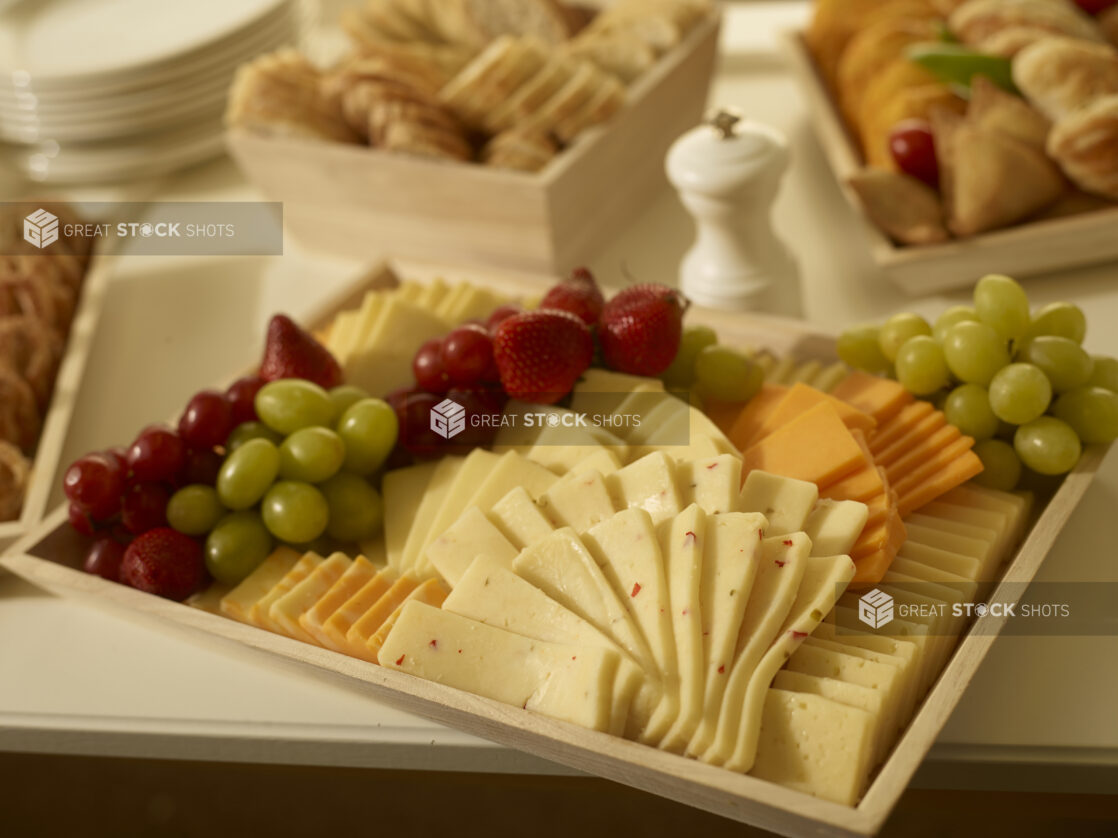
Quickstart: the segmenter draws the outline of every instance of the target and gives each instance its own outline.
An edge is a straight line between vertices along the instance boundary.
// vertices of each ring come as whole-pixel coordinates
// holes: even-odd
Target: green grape
[[[273,539],[258,514],[252,511],[241,511],[226,515],[220,520],[206,539],[204,551],[206,566],[212,576],[220,582],[229,585],[237,584],[250,574],[272,551]]]
[[[695,368],[696,388],[702,397],[715,399],[727,402],[746,402],[760,390],[764,377],[762,369],[743,353],[725,346],[714,345],[703,348],[696,357]]]
[[[922,396],[932,394],[949,384],[950,376],[942,347],[929,335],[921,335],[910,338],[901,346],[896,355],[896,370],[897,380],[911,393]]]
[[[355,385],[339,385],[329,390],[328,394],[333,407],[332,418],[328,425],[333,426],[346,410],[357,402],[370,397],[369,393]]]
[[[882,351],[879,338],[880,330],[875,324],[864,324],[844,330],[839,336],[836,346],[839,358],[850,366],[863,371],[880,374],[888,371],[890,364],[889,360]]]
[[[392,450],[398,437],[398,420],[395,412],[384,400],[369,398],[356,403],[346,410],[337,424],[337,432],[346,446],[344,466],[350,472],[366,475],[378,470]]]
[[[325,531],[329,518],[329,510],[326,499],[320,491],[307,483],[291,481],[280,481],[270,488],[264,497],[261,508],[263,520],[267,528],[277,539],[293,544],[303,544],[317,539]]]
[[[957,305],[947,309],[937,318],[933,327],[933,335],[937,341],[943,343],[947,333],[954,326],[962,322],[977,321],[978,317],[973,307]]]
[[[1048,379],[1038,367],[1025,363],[1013,363],[1000,370],[990,382],[989,399],[992,410],[999,419],[1015,425],[1022,425],[1038,418],[1045,412],[1052,398],[1052,390]]]
[[[999,420],[991,409],[987,391],[978,385],[972,384],[964,384],[957,387],[948,395],[943,408],[947,421],[959,429],[962,433],[980,441],[994,437],[999,429]]]
[[[258,438],[246,442],[226,457],[219,472],[216,486],[218,497],[223,505],[232,510],[248,509],[258,502],[275,480],[279,471],[280,456],[277,447],[269,440]]]
[[[717,345],[717,333],[709,327],[701,325],[689,325],[683,330],[677,355],[661,376],[665,384],[671,389],[688,389],[693,385],[695,378],[695,362],[700,351],[708,346]]]
[[[879,346],[886,359],[890,361],[895,361],[899,350],[910,338],[932,334],[932,329],[928,321],[916,313],[899,313],[889,318],[880,328],[878,335]]]
[[[300,379],[282,379],[265,384],[257,394],[255,401],[256,411],[262,422],[274,430],[286,436],[304,427],[329,425],[333,414],[333,403],[325,390],[312,382]]]
[[[1001,275],[988,275],[977,282],[974,291],[975,309],[980,320],[993,328],[998,334],[1007,339],[1021,338],[1026,332],[1030,324],[1028,297],[1022,287],[1015,281],[1009,277]]]
[[[1068,423],[1051,416],[1043,416],[1017,428],[1014,438],[1014,448],[1023,463],[1032,470],[1042,475],[1055,475],[1064,474],[1071,470],[1078,461],[1082,451],[1080,440],[1075,431]]]
[[[1056,401],[1052,410],[1053,415],[1070,425],[1084,443],[1090,444],[1111,442],[1118,437],[1118,393],[1099,387],[1085,387],[1062,394]]]
[[[942,342],[945,359],[950,372],[962,382],[987,386],[998,371],[1011,362],[1005,341],[987,324],[975,321],[962,321],[949,329],[945,335]]]
[[[330,429],[321,427],[308,427],[295,432],[284,441],[279,450],[280,458],[279,474],[283,479],[319,483],[331,477],[341,468],[346,456],[346,447],[339,435]]]
[[[352,543],[366,540],[378,534],[383,522],[383,502],[379,493],[366,479],[352,473],[342,472],[323,483],[319,488],[326,500],[329,510],[329,520],[326,531],[330,537],[344,543]]]
[[[249,421],[236,426],[230,434],[225,444],[227,454],[233,452],[247,441],[258,438],[265,439],[278,446],[283,440],[283,436],[259,421]]]
[[[226,512],[219,500],[215,488],[207,485],[196,484],[183,487],[173,494],[167,505],[166,512],[167,520],[171,527],[182,533],[192,536],[199,536],[207,533],[214,528],[218,521]]]
[[[1011,491],[1016,487],[1022,472],[1022,464],[1013,446],[1003,440],[989,439],[976,444],[973,450],[983,464],[983,471],[973,479],[975,483],[990,488],[1006,491]]]
[[[1093,368],[1091,375],[1087,382],[1088,386],[1100,387],[1118,394],[1118,359],[1098,355],[1092,356]]]
[[[1042,335],[1031,339],[1027,344],[1020,358],[1040,368],[1048,378],[1054,392],[1061,393],[1085,385],[1091,375],[1093,368],[1093,362],[1090,356],[1074,341],[1064,337]]]
[[[1031,338],[1046,335],[1064,337],[1080,345],[1085,337],[1087,327],[1085,315],[1077,305],[1067,302],[1055,302],[1044,306],[1033,315],[1025,337]]]

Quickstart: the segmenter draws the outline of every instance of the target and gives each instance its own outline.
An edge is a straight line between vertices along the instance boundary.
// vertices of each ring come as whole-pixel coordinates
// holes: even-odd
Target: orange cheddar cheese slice
[[[728,402],[706,397],[701,406],[707,417],[730,439],[734,424],[745,408],[748,402]]]
[[[887,497],[887,491],[882,472],[872,465],[866,465],[820,491],[820,496],[836,500],[853,500],[868,503],[878,496]]]
[[[320,563],[309,575],[271,605],[269,612],[270,618],[284,634],[307,643],[316,643],[315,638],[301,626],[300,619],[309,608],[334,585],[352,562],[344,553],[335,553]]]
[[[373,607],[376,603],[391,587],[395,578],[382,570],[368,581],[327,619],[323,627],[323,634],[327,647],[345,653],[348,649],[346,637],[351,626]]]
[[[935,461],[939,465],[939,469],[925,479],[903,487],[897,485],[898,497],[898,508],[902,516],[909,514],[977,475],[983,470],[981,460],[969,449],[973,444],[973,440],[969,437],[964,436],[953,445],[954,451],[945,451],[940,459]]]
[[[891,483],[896,483],[915,470],[924,462],[933,457],[938,452],[946,449],[962,436],[961,432],[953,425],[945,425],[891,463],[884,465],[886,476]]]
[[[887,518],[885,522],[872,530],[865,529],[851,550],[850,554],[853,559],[862,558],[880,550],[886,550],[894,556],[902,547],[907,535],[903,520],[895,510],[892,515]]]
[[[891,565],[894,556],[884,549],[863,558],[854,560],[855,568],[855,574],[850,583],[851,587],[864,587],[878,584]]]
[[[420,584],[414,577],[404,575],[393,583],[391,587],[359,618],[352,625],[346,635],[346,651],[354,656],[377,663],[376,655],[369,656],[367,649],[367,643],[380,627]]]
[[[449,591],[437,579],[428,579],[408,594],[404,601],[400,603],[369,639],[366,644],[366,654],[371,655],[371,659],[375,661],[384,642],[407,602],[416,601],[439,608],[449,595]]]
[[[256,604],[265,596],[285,577],[301,558],[300,554],[287,547],[280,547],[270,555],[240,583],[223,597],[220,604],[221,612],[238,621],[251,624],[251,613]]]
[[[883,453],[886,449],[907,435],[915,425],[936,411],[931,403],[923,400],[917,400],[905,406],[894,416],[880,427],[870,441],[871,451],[876,455]]]
[[[807,481],[823,487],[835,482],[865,464],[865,453],[831,404],[821,403],[803,413],[750,447],[743,454],[743,476],[756,468],[770,473]]]
[[[876,422],[872,417],[842,401],[801,382],[797,382],[785,394],[766,418],[760,429],[755,433],[754,441],[759,440],[808,410],[822,403],[827,403],[834,407],[843,422],[848,428],[860,430],[868,435],[876,428]]]
[[[945,469],[956,459],[969,452],[974,443],[972,438],[965,436],[961,436],[946,448],[942,449],[923,461],[916,467],[893,484],[899,500],[902,500],[918,486],[934,477],[938,472]]]
[[[300,626],[319,644],[327,648],[334,648],[325,631],[325,624],[334,615],[336,611],[378,573],[376,566],[363,556],[358,556],[350,565],[342,575],[299,619]]]
[[[849,374],[832,389],[831,395],[872,416],[880,427],[884,422],[896,414],[907,404],[911,403],[914,398],[905,388],[895,381],[855,370]]]
[[[271,606],[311,574],[319,564],[323,563],[323,558],[313,553],[305,553],[290,569],[277,584],[254,605],[248,615],[248,621],[255,626],[280,634],[284,633],[280,625],[271,618]]]
[[[864,527],[864,531],[872,529],[885,522],[893,511],[897,508],[891,497],[883,493],[864,501],[868,508],[868,514],[867,521]]]
[[[779,403],[787,391],[786,387],[765,383],[761,389],[745,406],[731,427],[728,437],[739,450],[744,450],[750,446],[754,440],[756,433],[764,423],[768,415]]]
[[[888,466],[922,444],[931,436],[941,430],[947,425],[945,415],[940,411],[934,410],[913,426],[908,432],[885,449],[879,449],[874,455],[876,460],[880,465]]]

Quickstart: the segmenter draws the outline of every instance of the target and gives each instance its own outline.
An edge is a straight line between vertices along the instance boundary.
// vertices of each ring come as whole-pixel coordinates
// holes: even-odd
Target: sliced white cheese
[[[425,497],[438,463],[432,462],[385,472],[382,487],[384,503],[384,530],[387,565],[394,570],[400,570],[407,540],[413,528],[417,513]]]
[[[682,511],[683,506],[676,482],[674,461],[664,453],[659,452],[648,455],[626,466],[617,472],[607,476],[607,483],[616,509],[641,509],[647,512],[655,524],[673,517]]]
[[[489,517],[507,539],[517,548],[521,549],[549,535],[554,528],[540,510],[536,503],[522,487],[518,487],[508,492],[489,512]]]
[[[584,372],[582,378],[575,386],[572,401],[572,409],[578,412],[614,413],[629,394],[636,392],[664,392],[663,384],[659,379],[634,376],[597,368],[592,368]]]
[[[405,280],[392,292],[400,299],[409,302],[418,303],[423,294],[423,286],[419,283],[413,280]]]
[[[897,667],[900,682],[896,707],[891,709],[894,713],[894,722],[898,729],[888,731],[890,735],[899,734],[911,716],[913,705],[911,698],[914,692],[914,674],[911,646],[899,648],[909,653],[907,657],[885,653],[869,648],[862,644],[847,643],[845,637],[839,635],[830,640],[814,636],[806,639],[804,644],[861,658],[879,663],[888,664]]]
[[[621,459],[615,450],[597,444],[591,445],[544,445],[536,444],[525,451],[525,456],[561,475],[576,471],[583,471],[593,469],[604,475],[617,471],[621,466]]]
[[[941,501],[935,501],[920,507],[920,514],[933,518],[976,527],[996,533],[994,565],[998,565],[1007,558],[1014,541],[1014,534],[1009,517],[1006,512],[986,509],[962,507]]]
[[[783,669],[774,678],[773,688],[793,692],[817,695],[868,712],[873,720],[873,755],[871,766],[882,762],[891,741],[886,735],[881,719],[883,705],[881,693],[871,688],[831,678],[815,676]],[[762,758],[765,734],[763,721],[762,726],[762,737],[758,750],[758,763]]]
[[[973,580],[978,580],[980,573],[980,563],[978,559],[955,552],[934,547],[907,539],[898,552],[898,556],[918,561],[931,567],[949,572],[966,579]]]
[[[554,527],[569,527],[581,534],[614,514],[614,506],[602,475],[595,471],[580,471],[570,473],[560,480],[539,498],[538,504],[541,511]]]
[[[509,569],[485,558],[474,561],[460,579],[459,583],[443,604],[444,609],[478,621],[526,636],[550,642],[609,649],[623,655],[613,693],[613,706],[609,731],[618,735],[624,732],[631,702],[645,676],[635,662],[606,635],[570,610],[565,608]]]
[[[463,457],[445,457],[437,463],[412,517],[404,545],[397,563],[393,564],[390,553],[390,569],[399,574],[412,572],[420,557],[422,549],[432,529],[432,525],[446,501],[464,462]]]
[[[933,638],[926,624],[895,617],[888,625],[875,630],[873,636],[912,643],[914,647],[913,670],[916,683],[916,701],[920,701],[924,694],[922,686],[925,680],[924,674],[931,666],[931,652],[933,648]],[[856,607],[850,606],[858,601],[851,595],[844,595],[834,610],[834,631],[838,639],[858,638],[867,627],[861,621]],[[828,638],[826,622],[815,632],[819,636]]]
[[[609,649],[549,643],[490,626],[417,601],[406,603],[377,656],[381,665],[599,731],[608,731],[612,715],[612,691],[621,657]]]
[[[856,804],[867,782],[874,741],[874,721],[872,716],[863,710],[816,695],[773,689],[766,691],[756,760],[751,771],[752,775],[833,802],[849,806]]]
[[[993,581],[987,576],[994,564],[994,533],[986,533],[987,537],[976,537],[949,532],[939,528],[927,526],[927,519],[922,519],[917,515],[911,515],[916,521],[910,524],[907,518],[905,522],[907,537],[906,543],[919,544],[959,554],[975,559],[978,563],[976,581]]]
[[[866,504],[854,501],[820,498],[813,507],[804,525],[804,530],[813,542],[813,555],[848,555],[862,532],[868,519],[868,508]]]
[[[754,469],[746,476],[742,491],[740,507],[743,511],[758,512],[765,516],[769,524],[766,535],[775,536],[802,531],[809,515],[819,498],[817,486],[812,483],[772,474]]]
[[[682,754],[700,721],[704,705],[705,680],[702,608],[700,594],[707,537],[707,515],[696,505],[692,504],[676,517],[661,524],[658,529],[660,549],[664,561],[669,593],[669,604],[678,668],[677,680],[679,697],[678,714],[670,722],[670,728],[659,744],[661,748]]]
[[[447,284],[441,278],[436,278],[429,283],[423,286],[422,292],[416,301],[419,306],[429,311],[434,311],[449,291]]]
[[[505,298],[487,289],[466,283],[464,292],[449,306],[439,306],[441,316],[448,322],[452,324],[458,324],[468,320],[485,318],[504,302]]]
[[[741,460],[733,455],[723,454],[715,456],[676,462],[676,480],[682,503],[686,506],[695,503],[708,514],[735,512],[739,509],[741,477]]]
[[[452,588],[457,586],[460,579],[476,558],[481,557],[510,569],[518,550],[476,506],[470,506],[450,528],[428,545],[427,555],[433,566]]]
[[[890,566],[890,570],[917,580],[942,584],[947,586],[961,595],[965,601],[977,601],[978,583],[964,578],[941,568],[936,568],[918,561],[898,555]]]
[[[521,487],[534,499],[539,497],[558,481],[558,477],[547,468],[515,452],[507,452],[494,462],[491,467],[477,486],[468,504],[477,506],[482,512],[487,512],[513,488]]]

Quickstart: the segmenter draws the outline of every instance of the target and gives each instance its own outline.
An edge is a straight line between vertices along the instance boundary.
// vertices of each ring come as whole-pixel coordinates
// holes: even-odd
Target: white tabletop
[[[0,750],[451,770],[557,773],[563,769],[381,706],[360,693],[225,645],[83,602],[52,598],[10,575],[0,578]],[[323,294],[359,276],[365,266],[311,257],[289,240],[284,257],[226,259],[133,257],[124,261],[112,283],[62,460],[63,464],[93,448],[124,442],[145,423],[176,413],[192,392],[221,380],[256,360],[266,316],[279,308],[297,315]],[[908,300],[872,267],[858,226],[824,164],[793,81],[774,52],[776,29],[805,14],[800,3],[761,3],[732,8],[713,102],[732,105],[789,133],[795,159],[777,204],[775,226],[791,245],[801,264],[806,319],[833,329],[906,307],[930,315],[964,295]],[[1118,720],[1112,708],[1118,689],[1118,638],[1033,638],[999,638],[936,745],[933,758],[955,761],[1118,766]],[[1118,504],[1118,455],[1112,454],[1046,561],[1040,579],[1118,581],[1113,511]],[[674,272],[692,234],[675,196],[667,191],[592,266],[607,281],[620,279],[622,268],[649,281],[674,281]],[[1088,349],[1118,356],[1118,285],[1113,264],[1024,282],[1035,303],[1074,298],[1089,312]],[[228,161],[218,161],[144,189],[160,200],[243,200],[258,197]],[[1046,788],[1060,789],[1060,770],[1044,777]]]

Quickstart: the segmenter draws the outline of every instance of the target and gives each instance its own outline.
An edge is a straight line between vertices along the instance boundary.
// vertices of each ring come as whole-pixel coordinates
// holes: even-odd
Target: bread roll
[[[849,178],[848,184],[859,197],[870,220],[901,244],[922,245],[943,242],[950,238],[943,219],[943,208],[938,194],[924,183],[908,175],[879,169],[866,169]]]
[[[1102,33],[1096,22],[1067,0],[970,0],[957,8],[949,17],[950,30],[966,44],[977,46],[1004,28],[1026,27],[1078,39],[1102,42]]]
[[[1047,151],[1068,177],[1084,190],[1118,201],[1118,95],[1100,96],[1084,107],[1066,116],[1056,123],[1048,137]]]
[[[1035,43],[1020,52],[1013,60],[1013,78],[1016,85],[1033,105],[1054,122],[1099,96],[1118,93],[1118,51],[1106,44],[1053,37]]]

